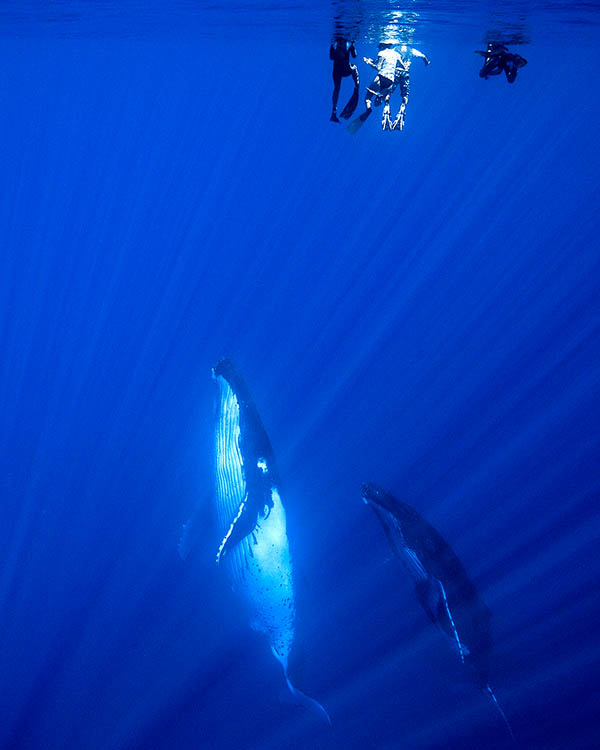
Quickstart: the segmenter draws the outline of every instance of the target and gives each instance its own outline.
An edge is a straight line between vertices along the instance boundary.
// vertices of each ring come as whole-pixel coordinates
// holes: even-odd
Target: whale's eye
[[[264,474],[268,473],[268,469],[266,461],[264,458],[260,458],[257,463],[257,467],[261,469]]]

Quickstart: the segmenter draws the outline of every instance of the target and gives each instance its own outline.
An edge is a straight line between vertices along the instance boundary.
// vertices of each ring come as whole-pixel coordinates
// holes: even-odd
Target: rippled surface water
[[[356,38],[374,40],[382,23],[395,25],[401,32],[415,34],[415,39],[450,36],[461,39],[484,25],[510,30],[517,36],[522,28],[534,27],[540,33],[555,41],[578,31],[584,35],[599,23],[598,4],[593,2],[578,2],[522,0],[461,0],[453,3],[424,0],[397,2],[390,0],[301,0],[291,3],[250,1],[225,3],[188,0],[111,1],[75,2],[69,0],[40,3],[33,0],[5,2],[0,9],[0,30],[7,36],[26,34],[73,36],[179,35],[206,38],[268,38],[287,35],[290,40],[312,38],[330,31],[332,19],[337,17],[354,29]]]

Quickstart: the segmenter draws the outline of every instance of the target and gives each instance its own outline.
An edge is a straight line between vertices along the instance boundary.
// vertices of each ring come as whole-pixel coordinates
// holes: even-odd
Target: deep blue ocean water
[[[5,2],[0,7],[0,316],[1,388],[0,747],[29,749],[260,748],[503,748],[511,746],[497,712],[465,676],[455,653],[422,611],[375,518],[360,500],[360,482],[376,481],[419,510],[452,545],[493,613],[494,648],[491,681],[522,748],[581,749],[600,747],[600,472],[600,251],[599,232],[600,8],[589,2],[254,3],[227,4],[182,2]],[[213,364],[224,355],[232,357],[250,387],[280,464],[297,587],[297,643],[291,666],[297,684],[325,704],[333,720],[331,731],[280,699],[281,674],[262,637],[250,630],[213,560],[219,538],[209,509],[212,490]],[[414,62],[405,131],[382,134],[376,114],[354,137],[329,120],[332,85],[328,50],[336,20],[356,38],[362,92],[371,75],[361,56],[375,56],[380,29],[388,25],[430,57],[430,67]],[[502,77],[480,80],[478,50],[494,37],[508,41],[528,62],[512,86]],[[183,522],[199,505],[203,533],[187,561],[178,558],[177,543]],[[352,90],[346,78],[339,101],[342,107]]]

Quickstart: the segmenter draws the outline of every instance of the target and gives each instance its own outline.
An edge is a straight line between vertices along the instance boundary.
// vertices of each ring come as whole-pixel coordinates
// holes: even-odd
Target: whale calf
[[[215,504],[220,537],[214,556],[250,616],[250,627],[267,636],[272,653],[280,664],[293,701],[304,706],[330,724],[329,716],[320,703],[301,692],[292,683],[288,674],[288,659],[294,638],[295,603],[292,561],[287,533],[286,515],[281,495],[279,475],[270,441],[245,383],[230,359],[223,359],[212,369],[217,391],[215,416],[214,447]],[[179,551],[185,550],[188,529],[184,526],[184,539]]]
[[[479,687],[487,692],[501,716],[513,741],[514,737],[511,727],[489,683],[490,658],[492,647],[491,624],[491,612],[479,595],[456,554],[433,526],[413,508],[372,483],[362,484],[362,496],[365,503],[370,506],[379,520],[394,552],[403,564],[414,583],[416,597],[432,622],[438,625],[456,650],[463,664],[470,669]]]

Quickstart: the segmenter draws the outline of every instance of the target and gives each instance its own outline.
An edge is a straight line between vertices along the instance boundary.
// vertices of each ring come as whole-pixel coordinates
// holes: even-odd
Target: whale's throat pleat
[[[227,381],[222,377],[217,377],[219,392],[217,407],[215,437],[215,468],[217,509],[219,528],[223,545],[235,522],[240,516],[247,498],[242,455],[240,449],[240,409],[237,397]]]

